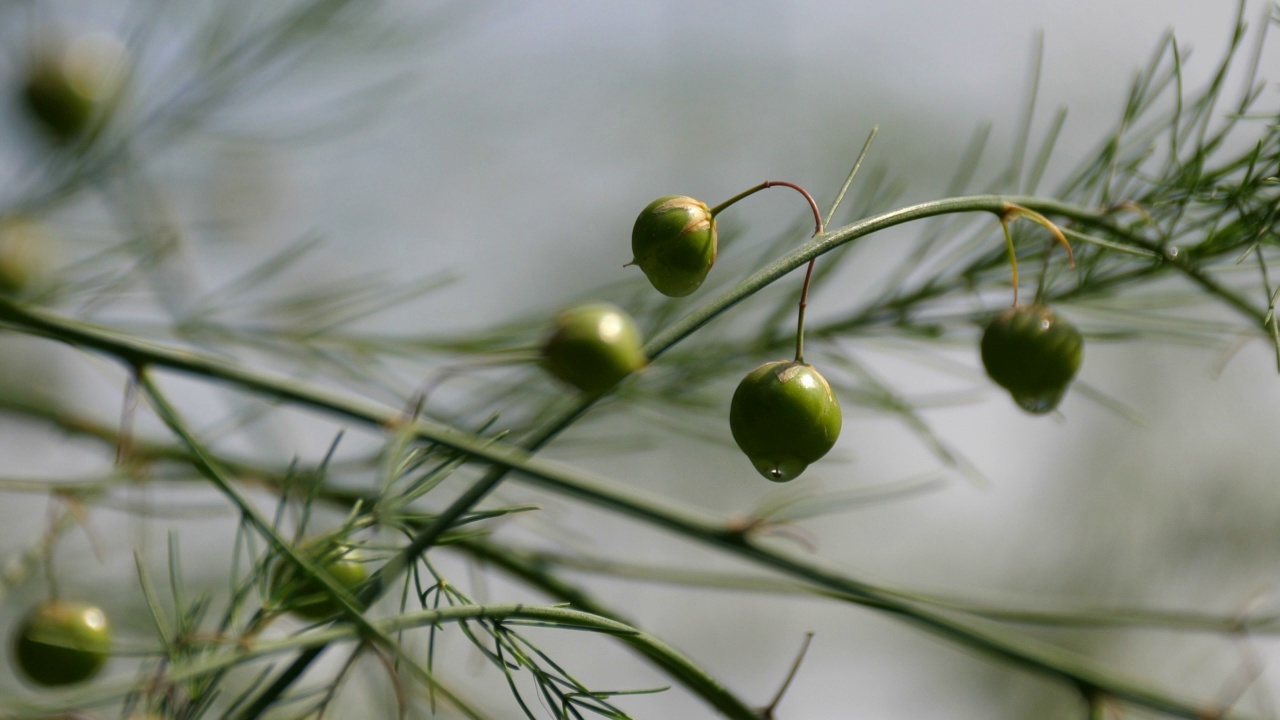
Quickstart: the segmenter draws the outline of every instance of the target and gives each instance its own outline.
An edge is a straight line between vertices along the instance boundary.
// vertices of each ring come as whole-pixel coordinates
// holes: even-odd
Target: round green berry
[[[21,622],[14,639],[14,653],[17,665],[26,677],[35,684],[51,687],[71,685],[87,680],[97,674],[107,662],[111,651],[112,635],[106,616],[100,608],[87,603],[62,600],[48,600],[35,607]]]
[[[650,203],[638,216],[633,229],[632,240],[633,264],[639,266],[654,287],[663,294],[672,297],[682,297],[693,293],[703,282],[716,260],[717,234],[715,220],[706,204],[688,196],[664,196]]]
[[[981,342],[981,357],[988,375],[999,385],[1009,391],[1017,404],[1028,412],[1039,414],[1048,412],[1056,408],[1082,363],[1083,355],[1083,338],[1075,327],[1043,305],[1034,304],[1008,309],[992,320],[985,329]]]
[[[30,60],[21,89],[21,100],[29,115],[56,143],[67,143],[89,134],[103,123],[119,99],[129,74],[128,52],[117,39],[101,34],[89,34],[64,43],[55,40],[55,46],[44,49]]]
[[[318,621],[328,619],[342,612],[342,605],[320,581],[306,574],[289,558],[279,558],[272,574],[272,587],[275,598],[283,608],[307,620]],[[368,577],[365,564],[361,562],[353,549],[348,545],[330,540],[323,540],[303,545],[299,550],[308,560],[327,571],[339,585],[352,592]]]
[[[0,217],[0,295],[20,295],[39,280],[44,273],[46,256],[50,235],[39,222],[24,216]]]
[[[541,347],[541,364],[552,375],[586,393],[600,394],[610,389],[629,374],[643,367],[647,361],[643,351],[641,335],[633,319],[622,309],[608,303],[588,303],[562,310],[556,317],[554,328]]]
[[[763,477],[775,482],[786,482],[800,475],[808,465],[823,457],[834,445],[841,431],[842,417],[838,399],[825,379],[810,365],[797,361],[776,361],[764,364],[747,374],[734,392],[730,410],[730,426],[735,441]]]

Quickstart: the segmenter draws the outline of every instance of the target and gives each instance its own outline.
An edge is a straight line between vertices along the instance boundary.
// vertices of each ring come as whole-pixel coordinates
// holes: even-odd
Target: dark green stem
[[[1110,677],[1055,648],[1029,647],[1024,641],[990,632],[883,593],[874,587],[833,573],[803,558],[793,558],[761,548],[686,510],[663,506],[622,493],[570,468],[536,458],[532,455],[590,408],[594,400],[586,398],[553,419],[523,450],[422,419],[412,420],[412,432],[419,440],[453,448],[494,466],[370,580],[358,599],[365,602],[381,594],[393,578],[514,469],[542,485],[714,545],[797,578],[846,594],[990,656],[1077,685],[1102,689],[1117,698],[1182,717],[1195,718],[1199,711],[1184,703]],[[22,306],[0,297],[0,322],[113,356],[131,367],[157,366],[218,380],[299,405],[326,410],[374,427],[393,427],[408,422],[395,411],[300,383],[294,379],[260,373],[200,353],[137,340],[106,329]],[[928,202],[867,218],[822,235],[763,268],[658,334],[644,347],[647,357],[654,359],[738,303],[810,260],[860,237],[907,222],[950,213],[1006,211],[1011,203],[1099,228],[1135,246],[1159,252],[1160,245],[1115,226],[1095,212],[1051,200],[994,196],[973,196]],[[1265,313],[1208,277],[1183,255],[1164,257],[1173,267],[1263,327]],[[242,717],[255,717],[307,668],[319,651],[310,651],[299,659],[255,702],[255,711]]]

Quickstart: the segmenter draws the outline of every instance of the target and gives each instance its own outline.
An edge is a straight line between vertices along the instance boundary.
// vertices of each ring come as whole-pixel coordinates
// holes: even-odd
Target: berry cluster
[[[841,410],[835,394],[823,376],[802,357],[803,309],[809,281],[806,276],[795,360],[768,362],[745,375],[733,397],[730,410],[730,428],[736,442],[762,476],[776,482],[790,481],[834,446],[841,427]],[[637,217],[632,234],[632,264],[639,267],[656,290],[671,298],[690,295],[702,285],[716,260],[717,244],[716,214],[760,189],[781,185],[803,192],[813,208],[820,233],[821,225],[813,200],[803,189],[790,183],[765,182],[713,208],[689,196],[663,196],[648,204]],[[624,311],[611,305],[590,303],[562,311],[542,346],[541,363],[552,375],[590,395],[601,395],[647,362],[636,325]]]
[[[735,391],[729,410],[730,429],[735,442],[762,476],[777,483],[792,480],[833,448],[843,425],[839,400],[826,379],[803,358],[804,313],[813,265],[811,260],[801,295],[795,359],[767,362],[745,375]],[[981,359],[991,379],[1009,392],[1020,407],[1033,414],[1048,413],[1057,407],[1083,360],[1083,340],[1076,328],[1037,301],[1025,307],[1017,304],[1017,266],[1008,220],[1024,216],[1047,227],[1065,247],[1073,264],[1070,245],[1059,229],[1041,215],[1011,204],[1000,217],[1009,249],[1014,291],[1014,306],[990,321],[981,339]],[[750,189],[713,208],[690,196],[662,196],[645,207],[637,218],[632,231],[632,261],[626,264],[638,266],[656,290],[672,298],[690,295],[702,285],[717,259],[716,214],[759,190],[778,185],[794,188],[806,197],[814,213],[817,236],[824,229],[813,198],[796,184],[769,181]],[[636,323],[619,307],[602,303],[589,303],[561,311],[541,348],[541,365],[554,376],[590,396],[601,396],[648,362]]]

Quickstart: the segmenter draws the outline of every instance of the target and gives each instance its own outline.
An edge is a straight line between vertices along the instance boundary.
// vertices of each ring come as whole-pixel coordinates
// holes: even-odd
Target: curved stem
[[[794,558],[725,534],[721,526],[683,508],[660,506],[564,466],[534,457],[534,453],[589,409],[595,400],[586,398],[554,418],[521,449],[423,419],[413,420],[407,429],[420,440],[458,450],[494,466],[368,581],[359,600],[380,596],[393,578],[498,484],[512,468],[545,486],[700,540],[819,586],[864,598],[863,602],[994,658],[1071,683],[1104,690],[1111,696],[1182,717],[1197,718],[1199,709],[1155,691],[1118,680],[1056,648],[1028,645],[1027,639],[995,634],[886,594],[875,587],[832,572],[806,558]],[[199,352],[139,340],[90,324],[0,299],[0,322],[77,346],[116,357],[130,367],[158,366],[217,380],[301,406],[321,409],[377,428],[406,426],[400,411],[311,386],[291,378],[254,371]],[[1101,229],[1136,246],[1159,253],[1160,245],[1116,226],[1093,211],[1055,201],[1029,197],[974,196],[940,200],[907,207],[851,223],[831,233],[823,234],[760,270],[659,333],[644,347],[647,357],[654,359],[740,302],[801,265],[848,242],[883,229],[919,219],[958,212],[1006,212],[1010,204],[1061,216]],[[1183,254],[1164,257],[1167,263],[1263,327],[1265,313],[1203,273]],[[313,649],[295,661],[242,717],[254,717],[297,678],[320,652]]]
[[[1071,269],[1075,267],[1074,253],[1070,244],[1061,230],[1058,226],[1041,214],[1027,208],[1011,203],[1001,215],[1001,221],[1006,222],[1019,216],[1026,217],[1049,230],[1057,241],[1065,248],[1068,255],[1068,264]]]
[[[766,181],[728,199],[711,209],[711,216],[715,215],[739,201],[762,190],[776,186],[788,187],[801,193],[809,204],[815,223],[814,237],[822,235],[825,227],[819,208],[815,200],[809,192],[797,184],[785,181]],[[807,301],[815,260],[811,259],[807,269],[798,308],[795,362],[804,363],[804,324]],[[861,155],[854,169],[855,173],[861,162]],[[852,172],[849,181],[854,176]]]
[[[823,234],[824,226],[820,211],[815,200],[805,189],[794,183],[786,181],[764,181],[763,183],[748,189],[711,208],[710,213],[714,217],[722,211],[742,200],[762,190],[777,186],[788,187],[801,193],[809,204],[815,220],[815,235]]]
[[[612,610],[577,585],[567,582],[551,571],[546,563],[534,561],[512,553],[483,539],[468,538],[450,547],[461,548],[475,559],[498,568],[559,600],[569,603],[573,608],[629,625],[633,623]],[[757,720],[756,712],[709,674],[685,662],[673,663],[670,655],[643,644],[631,644],[632,648],[684,686],[701,697],[728,717],[743,717]]]
[[[685,656],[661,640],[626,624],[594,614],[566,608],[509,603],[498,604],[464,605],[406,613],[371,623],[372,631],[387,637],[399,631],[448,623],[464,623],[470,620],[541,624],[593,632],[613,637],[647,655],[662,659],[662,665],[687,677],[719,688],[718,684]],[[165,681],[177,684],[207,676],[258,659],[365,638],[364,631],[351,625],[332,625],[325,628],[283,638],[260,640],[250,643],[230,643],[220,651],[209,653],[190,663],[175,664],[166,671]],[[121,697],[136,690],[137,680],[129,678],[103,683],[89,691],[59,699],[47,709],[57,712],[71,702],[76,707]],[[719,708],[726,716],[738,720],[759,720],[754,711],[739,704],[727,703]],[[431,676],[418,663],[407,663],[402,660],[400,666],[419,679],[427,679]]]
[[[1086,226],[1102,229],[1136,247],[1158,253],[1173,267],[1195,283],[1224,301],[1262,329],[1266,312],[1256,308],[1238,294],[1209,277],[1186,258],[1186,252],[1171,257],[1163,252],[1160,244],[1115,225],[1095,211],[1053,200],[1031,197],[1009,197],[988,195],[951,198],[913,205],[859,220],[822,235],[762,268],[723,293],[690,313],[655,336],[645,346],[646,355],[652,360],[737,304],[801,265],[846,243],[881,230],[913,221],[941,215],[969,212],[986,212],[1002,214],[1013,204],[1042,213],[1062,216]]]

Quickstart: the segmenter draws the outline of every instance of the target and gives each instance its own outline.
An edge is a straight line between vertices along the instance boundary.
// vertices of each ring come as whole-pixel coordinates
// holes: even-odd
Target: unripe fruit
[[[810,464],[824,456],[835,445],[843,421],[839,402],[826,380],[810,365],[797,361],[777,361],[764,364],[747,374],[740,383],[731,401],[730,426],[734,439],[761,475],[774,482],[784,482],[795,478]]]
[[[97,607],[86,603],[61,600],[50,600],[41,603],[29,613],[18,628],[14,642],[14,653],[17,665],[29,680],[37,684],[50,687],[70,685],[89,679],[98,673],[108,660],[111,648],[112,636],[105,614]]]
[[[8,218],[0,218],[0,294],[11,295],[20,294],[37,281],[44,271],[44,261],[50,236],[41,224],[29,218],[16,216]]]
[[[717,249],[717,232],[714,218],[706,204],[688,196],[664,196],[650,203],[639,215],[634,225],[632,238],[633,264],[638,265],[655,288],[666,296],[681,297],[691,294],[702,284],[715,261]]]
[[[1051,411],[1057,406],[1080,366],[1083,358],[1083,339],[1076,328],[1043,305],[1033,305],[1010,308],[992,320],[985,330],[981,342],[981,356],[986,371],[995,382],[1009,391],[1018,405],[1028,412],[1040,414]]]
[[[608,303],[588,303],[563,310],[558,314],[553,330],[541,348],[541,363],[552,375],[588,394],[600,394],[610,389],[629,374],[643,367],[647,361],[643,351],[641,335],[632,318],[622,309]]]
[[[22,87],[22,100],[29,114],[56,143],[68,143],[91,132],[103,122],[120,97],[129,73],[128,53],[118,40],[102,34],[84,35],[54,50],[46,50],[32,60]]]
[[[305,619],[318,621],[330,618],[342,612],[342,605],[320,581],[306,574],[288,558],[279,558],[272,574],[272,593],[283,608]],[[313,563],[325,569],[338,584],[349,591],[353,591],[368,577],[365,565],[359,562],[352,549],[347,545],[329,540],[324,540],[302,546],[299,551]]]

